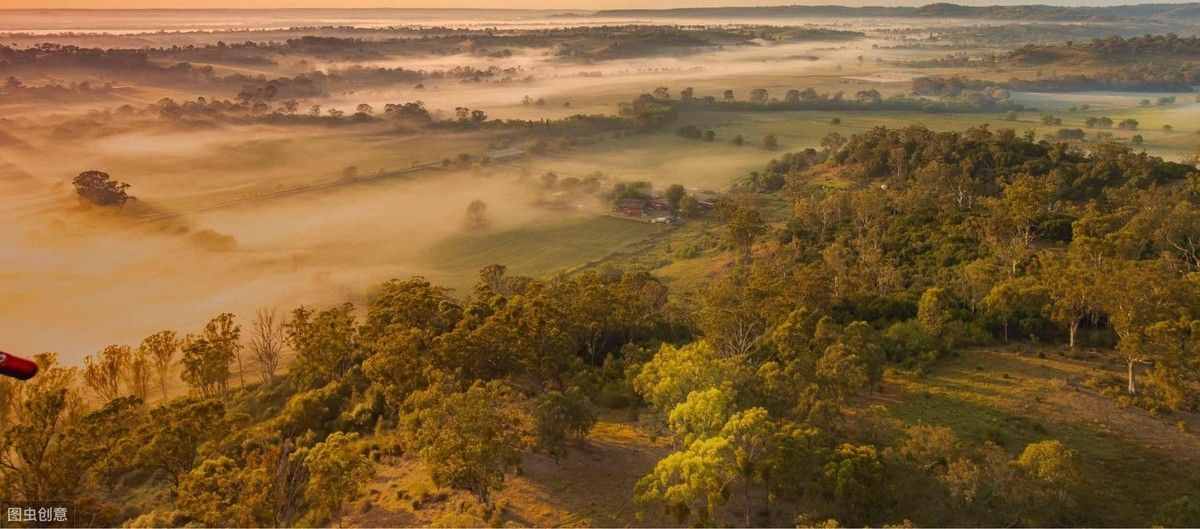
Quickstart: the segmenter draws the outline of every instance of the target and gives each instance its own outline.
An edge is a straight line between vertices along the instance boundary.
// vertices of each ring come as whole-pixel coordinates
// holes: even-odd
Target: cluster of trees
[[[1162,35],[1148,35],[1129,37],[1123,37],[1114,35],[1106,38],[1097,38],[1077,46],[1101,58],[1118,60],[1148,56],[1158,57],[1167,56],[1177,56],[1200,57],[1200,37],[1181,37],[1173,33]]]
[[[898,94],[886,98],[875,89],[862,90],[850,95],[843,92],[820,93],[811,88],[787,90],[782,97],[772,96],[768,90],[761,88],[751,90],[746,100],[738,100],[733,90],[725,90],[720,98],[713,96],[697,96],[691,86],[682,90],[677,100],[671,98],[670,91],[665,87],[660,87],[648,96],[661,103],[682,109],[695,108],[740,111],[843,110],[914,110],[926,112],[985,112],[1024,110],[1023,106],[1009,101],[1007,93],[1002,90],[974,91],[936,100],[922,97],[914,97]]]
[[[507,275],[503,266],[486,267],[472,295],[463,301],[419,278],[385,283],[374,292],[362,318],[350,304],[323,309],[298,308],[285,320],[260,312],[247,339],[233,314],[220,314],[196,333],[180,338],[169,330],[150,336],[137,348],[113,345],[88,358],[83,369],[60,367],[51,354],[37,357],[43,371],[31,384],[0,382],[0,493],[15,501],[72,501],[77,515],[103,525],[172,526],[188,524],[258,526],[322,525],[339,520],[346,501],[359,493],[376,460],[400,450],[426,460],[438,485],[470,491],[485,505],[529,449],[559,457],[596,422],[593,400],[626,402],[633,396],[622,376],[621,347],[653,338],[674,338],[687,332],[672,320],[664,286],[647,274],[591,273],[542,281]],[[176,371],[190,395],[147,404],[151,387],[167,388],[166,378]],[[169,491],[146,505],[124,501],[139,491]],[[284,346],[295,355],[286,375],[275,372]],[[98,408],[90,407],[78,386],[86,386]],[[256,364],[241,360],[247,348],[254,352]],[[259,380],[244,379],[257,365]]]
[[[73,185],[78,196],[93,204],[103,206],[122,206],[128,201],[135,198],[127,193],[130,184],[113,180],[109,174],[101,171],[89,170],[81,173],[72,180]]]
[[[494,66],[482,69],[469,66],[457,66],[451,69],[431,71],[396,68],[353,66],[327,71],[315,70],[294,76],[269,79],[264,75],[257,76],[235,73],[223,75],[210,65],[197,66],[189,62],[163,62],[154,58],[170,54],[162,50],[91,49],[66,45],[45,44],[27,49],[0,46],[0,74],[44,74],[48,72],[82,71],[118,83],[135,82],[154,85],[202,87],[239,93],[239,99],[253,99],[268,90],[282,98],[312,98],[366,87],[418,83],[433,80],[457,80],[463,82],[514,82],[526,80],[530,77],[519,67],[502,68]],[[271,47],[263,46],[261,50],[257,47],[250,47],[259,53],[266,54]],[[223,46],[219,44],[211,48],[219,52]],[[193,48],[187,54],[198,55],[197,49]],[[246,63],[249,59],[243,57],[238,63]]]
[[[11,101],[27,100],[36,101],[93,101],[107,97],[116,93],[114,86],[110,83],[94,86],[89,81],[73,82],[68,84],[54,83],[33,86],[27,85],[16,77],[10,75],[0,87],[0,95]]]
[[[803,176],[818,152],[773,162],[771,174],[784,174],[783,189],[794,197],[794,218],[777,235],[781,255],[774,259],[827,280],[834,304],[853,314],[872,315],[868,322],[898,341],[890,356],[897,361],[915,355],[935,357],[948,348],[993,340],[1028,339],[1063,342],[1076,347],[1082,329],[1088,329],[1087,344],[1116,347],[1126,366],[1128,397],[1153,408],[1194,409],[1197,405],[1197,353],[1187,344],[1200,300],[1192,274],[1200,269],[1191,247],[1200,237],[1191,216],[1198,206],[1200,177],[1193,166],[1165,161],[1112,144],[1095,145],[1090,153],[1068,145],[979,128],[960,133],[938,133],[915,127],[906,129],[874,129],[831,149],[828,162],[859,182],[857,189],[835,190],[805,184]],[[950,325],[920,330],[921,312],[930,298],[946,308]],[[1148,388],[1139,391],[1135,378],[1148,378]],[[1134,303],[1133,289],[1147,296]]]
[[[1129,65],[1093,74],[1073,74],[1031,79],[1012,79],[1001,85],[1009,90],[1036,92],[1118,91],[1192,92],[1192,86],[1200,82],[1200,65],[1188,65],[1152,63]]]
[[[1088,61],[1101,65],[1121,64],[1114,68],[1105,68],[1094,74],[1076,74],[1029,80],[1013,80],[1006,84],[1010,89],[1034,91],[1069,91],[1092,90],[1188,92],[1200,81],[1200,65],[1195,61],[1200,55],[1196,37],[1182,38],[1174,34],[1128,37],[1114,36],[1094,39],[1086,43],[1068,42],[1064,44],[1046,45],[1027,45],[1010,52],[1007,60],[1021,64],[1049,64]]]

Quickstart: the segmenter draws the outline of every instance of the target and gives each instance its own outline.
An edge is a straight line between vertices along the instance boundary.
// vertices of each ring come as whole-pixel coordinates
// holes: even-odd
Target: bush
[[[537,399],[534,416],[537,435],[537,448],[553,456],[556,460],[565,453],[566,443],[572,439],[583,439],[598,420],[592,404],[578,387],[572,387],[565,392],[551,391],[542,395]]]
[[[914,366],[920,363],[935,360],[941,356],[945,349],[941,340],[925,331],[922,325],[915,320],[908,320],[891,325],[884,331],[884,349],[889,360],[910,366]]]
[[[1153,525],[1159,527],[1200,527],[1200,497],[1186,495],[1170,501],[1160,506],[1153,518]]]

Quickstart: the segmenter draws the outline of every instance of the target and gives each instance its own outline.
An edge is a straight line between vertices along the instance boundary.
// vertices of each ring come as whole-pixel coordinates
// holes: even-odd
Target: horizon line
[[[25,11],[72,11],[87,12],[126,11],[315,11],[319,10],[336,11],[357,11],[380,10],[407,11],[427,10],[440,11],[492,11],[537,12],[555,11],[564,12],[579,11],[590,12],[621,11],[658,11],[732,9],[765,9],[791,7],[808,7],[815,8],[830,7],[856,9],[891,9],[914,8],[942,5],[977,8],[1045,7],[1088,9],[1101,9],[1131,6],[1200,4],[1200,0],[1162,0],[1136,1],[1095,5],[1079,5],[1038,2],[1005,4],[978,4],[947,1],[933,1],[908,5],[885,5],[879,4],[853,5],[834,3],[790,3],[767,5],[730,5],[708,6],[699,5],[674,7],[614,8],[601,9],[578,7],[549,8],[469,7],[160,7],[145,8],[139,7],[125,8],[121,7],[65,8],[0,7],[0,12]]]

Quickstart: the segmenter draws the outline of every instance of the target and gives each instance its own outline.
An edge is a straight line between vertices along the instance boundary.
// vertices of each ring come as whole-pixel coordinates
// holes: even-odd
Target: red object
[[[38,370],[38,365],[29,360],[9,354],[0,351],[0,375],[4,375],[22,380],[27,380],[35,376]]]

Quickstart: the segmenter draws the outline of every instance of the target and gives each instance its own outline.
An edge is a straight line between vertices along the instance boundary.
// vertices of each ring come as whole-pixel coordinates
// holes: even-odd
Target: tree
[[[139,436],[140,444],[136,458],[143,467],[165,473],[171,480],[177,490],[185,475],[194,467],[200,446],[214,435],[221,433],[225,409],[221,402],[210,399],[202,400],[185,399],[171,401],[150,411],[150,419]]]
[[[727,357],[747,357],[757,349],[769,330],[769,320],[763,309],[764,296],[762,291],[754,285],[755,277],[750,273],[736,272],[717,279],[702,295],[700,308],[696,315],[696,324],[720,355]]]
[[[1161,403],[1173,410],[1195,409],[1196,389],[1200,376],[1200,320],[1192,319],[1192,315],[1183,315],[1173,320],[1164,320],[1150,326],[1146,332],[1151,349],[1155,352],[1154,368],[1150,374],[1155,396]]]
[[[8,416],[0,425],[0,489],[9,501],[40,502],[76,500],[85,490],[86,481],[80,478],[93,462],[93,455],[73,432],[82,412],[82,400],[74,389],[76,369],[59,366],[55,354],[42,354],[34,358],[39,367],[39,376],[20,385],[19,391],[12,392],[0,405]]]
[[[1075,349],[1077,333],[1080,325],[1088,315],[1095,314],[1099,309],[1099,297],[1096,291],[1096,275],[1091,267],[1081,265],[1072,259],[1048,259],[1044,264],[1041,280],[1049,290],[1052,303],[1051,319],[1067,327],[1068,333],[1069,347]]]
[[[485,228],[489,223],[487,216],[487,204],[481,200],[476,199],[469,204],[466,211],[466,223],[468,228],[475,230]]]
[[[738,475],[731,442],[723,437],[712,437],[695,441],[683,450],[672,453],[658,462],[650,473],[639,480],[635,488],[635,499],[639,504],[660,503],[682,523],[694,515],[697,525],[723,525],[719,518],[719,508],[726,502],[728,488]]]
[[[767,232],[768,228],[760,212],[756,209],[745,207],[738,207],[733,213],[728,224],[729,236],[735,247],[739,249],[742,262],[751,260],[753,245],[757,238]]]
[[[150,358],[158,378],[163,399],[167,398],[167,389],[166,382],[174,357],[175,353],[179,351],[181,345],[174,331],[164,330],[147,337],[142,342],[139,347],[139,351],[144,351]]]
[[[877,524],[883,507],[887,500],[883,462],[874,446],[868,445],[854,445],[846,443],[839,446],[828,463],[824,467],[825,484],[828,492],[835,500],[841,513],[839,519],[855,525],[864,524],[870,525]]]
[[[304,388],[318,388],[344,375],[355,363],[359,354],[358,333],[352,304],[347,303],[318,312],[306,307],[300,307],[294,310],[290,321],[284,325],[288,343],[296,355],[291,370],[296,379]]]
[[[1014,463],[1032,486],[1025,492],[1030,495],[1028,513],[1034,516],[1032,525],[1072,525],[1072,513],[1078,509],[1073,501],[1073,496],[1082,483],[1077,453],[1056,439],[1028,444]]]
[[[982,300],[982,306],[1001,322],[1004,342],[1008,343],[1010,325],[1012,321],[1025,317],[1040,316],[1046,306],[1050,303],[1049,294],[1045,286],[1035,278],[1030,276],[1008,279],[997,284],[992,289]]]
[[[665,189],[664,196],[673,212],[678,212],[680,209],[680,204],[682,200],[686,195],[686,190],[682,185],[674,184]]]
[[[736,381],[736,370],[732,363],[719,357],[706,341],[697,341],[682,347],[676,347],[669,344],[663,344],[653,358],[642,366],[633,380],[634,389],[656,408],[664,412],[669,412],[677,405],[685,401],[692,392],[721,387],[724,381]]]
[[[106,403],[120,396],[120,385],[132,352],[128,346],[109,345],[97,355],[85,357],[84,368],[84,381],[91,390]]]
[[[765,482],[769,479],[775,451],[781,443],[777,437],[777,428],[775,423],[771,421],[765,409],[756,407],[733,414],[721,429],[719,435],[729,441],[736,469],[743,482],[743,505],[744,527],[752,527],[751,514],[753,512],[752,487],[755,482]]]
[[[139,348],[132,351],[125,366],[123,376],[130,393],[142,401],[146,401],[149,396],[153,368],[152,364],[153,360],[145,350]]]
[[[1103,306],[1118,337],[1117,351],[1125,361],[1127,369],[1127,390],[1130,395],[1136,394],[1135,367],[1152,359],[1156,351],[1151,345],[1149,331],[1155,323],[1172,318],[1171,313],[1176,308],[1173,303],[1175,281],[1155,263],[1127,262],[1107,276]]]
[[[557,461],[565,452],[565,446],[568,441],[574,439],[583,439],[597,422],[597,415],[590,401],[579,387],[574,386],[563,392],[549,391],[539,397],[535,404],[534,417],[537,434],[537,448],[551,455]]]
[[[840,134],[836,132],[829,132],[821,141],[821,147],[831,153],[838,151],[844,144],[845,146],[847,140]]]
[[[922,295],[918,304],[918,321],[923,329],[932,336],[941,337],[944,333],[946,325],[953,319],[952,309],[953,303],[949,292],[941,288],[934,287],[926,290]]]
[[[110,175],[104,172],[92,170],[82,172],[72,180],[73,184],[78,195],[92,203],[100,206],[123,205],[129,200],[134,198],[127,193],[129,184],[110,179]]]
[[[680,201],[678,211],[681,216],[688,218],[694,218],[699,217],[702,213],[702,209],[698,200],[694,197],[690,195],[685,195]]]
[[[1021,264],[1031,255],[1033,246],[1039,235],[1038,231],[1039,221],[1054,211],[1055,207],[1052,183],[1049,178],[1022,174],[1004,186],[1002,198],[986,200],[991,213],[984,229],[984,238],[996,256],[1008,265],[1010,277],[1015,277]]]
[[[263,381],[268,383],[273,381],[281,359],[286,339],[285,325],[283,321],[277,317],[277,313],[275,309],[260,308],[256,313],[255,319],[252,324],[251,333],[248,346],[259,367],[260,375]]]
[[[773,134],[769,134],[764,136],[763,143],[763,147],[768,150],[777,150],[779,146],[778,138]]]
[[[468,491],[490,510],[491,492],[502,487],[506,474],[518,467],[523,446],[522,431],[528,419],[516,409],[511,391],[496,380],[487,384],[477,381],[464,391],[457,391],[447,382],[439,381],[428,389],[414,393],[408,400],[408,406],[412,411],[404,417],[404,435],[412,448],[427,465],[435,484]]]
[[[204,460],[184,476],[180,483],[176,502],[180,509],[188,513],[191,517],[209,527],[228,526],[253,527],[271,522],[269,500],[270,478],[264,468],[249,465],[244,467],[228,457],[223,455]]]
[[[237,353],[239,349],[240,327],[234,323],[234,315],[227,313],[222,313],[210,321],[199,335],[185,337],[182,347],[182,358],[183,368],[182,379],[206,398],[224,395],[227,389],[231,365],[240,357]]]
[[[689,392],[685,401],[671,409],[668,418],[668,425],[685,447],[696,441],[712,437],[718,434],[734,410],[734,400],[735,394],[732,387],[725,385],[720,388],[711,388]]]
[[[304,461],[309,475],[305,496],[309,504],[324,516],[333,521],[340,527],[344,504],[349,500],[356,497],[374,472],[372,463],[355,448],[354,443],[357,439],[357,435],[352,433],[334,432],[323,441],[310,449]]]

